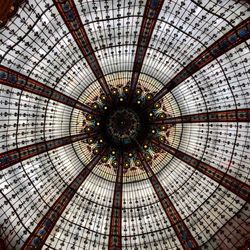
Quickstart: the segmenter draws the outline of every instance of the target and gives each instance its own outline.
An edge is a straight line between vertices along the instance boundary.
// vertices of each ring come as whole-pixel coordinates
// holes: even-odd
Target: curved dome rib
[[[16,88],[47,98],[81,110],[85,112],[91,113],[91,114],[96,112],[93,109],[78,101],[73,99],[73,98],[53,89],[53,88],[50,87],[33,79],[22,74],[9,68],[2,66],[0,66],[0,83],[11,87]]]
[[[156,176],[143,155],[140,151],[139,154],[138,152],[140,160],[141,159],[143,166],[154,189],[163,208],[171,223],[172,228],[173,227],[176,234],[184,250],[192,248],[196,249],[199,246],[197,242],[193,236],[185,223],[176,209],[168,196],[165,191],[163,187]]]
[[[131,80],[130,84],[129,95],[129,103],[135,92],[136,88],[141,70],[148,46],[151,39],[152,34],[155,27],[156,22],[162,7],[164,1],[162,0],[157,1],[151,0],[147,0],[144,11],[140,32],[138,40],[137,45],[133,67],[133,71]]]
[[[168,152],[186,163],[191,166],[195,169],[206,175],[213,180],[243,199],[244,200],[249,203],[250,201],[249,199],[250,195],[250,186],[247,184],[229,175],[225,172],[223,172],[189,155],[184,153],[179,150],[172,147],[163,143],[159,142],[155,140],[152,140],[152,143]],[[228,168],[229,169],[230,168],[230,164],[229,163]]]
[[[51,206],[49,210],[36,227],[24,244],[21,249],[28,249],[32,248],[37,249],[41,249],[45,243],[45,242],[56,223],[67,206],[76,193],[79,188],[83,183],[91,172],[93,168],[97,165],[105,151],[104,149],[100,154],[96,155],[84,168],[78,175],[67,187],[52,206]]]
[[[236,109],[234,110],[216,111],[212,112],[208,112],[196,114],[168,118],[164,119],[160,119],[152,121],[152,123],[157,124],[168,124],[185,123],[189,123],[218,122],[250,122],[250,109]]]
[[[250,38],[250,32],[249,27],[250,21],[250,17],[239,24],[231,30],[227,32],[224,36],[220,38],[204,51],[184,68],[157,93],[153,98],[151,105],[158,101],[165,95],[189,77],[217,58],[238,45],[246,41]]]
[[[68,28],[79,48],[91,69],[98,80],[107,98],[110,100],[112,95],[109,87],[103,74],[102,70],[96,57],[93,49],[87,35],[76,8],[75,4],[73,0],[65,1],[62,2],[57,0],[54,0],[55,5],[57,8]]]
[[[93,133],[82,133],[78,135],[73,135],[69,136],[42,142],[30,145],[5,152],[0,154],[0,170],[2,170],[20,162],[35,156],[54,149],[79,141],[89,138],[93,137]]]
[[[122,200],[123,174],[123,170],[124,164],[123,155],[119,156],[118,164],[116,180],[114,189],[114,193],[113,200],[111,216],[110,225],[109,241],[108,245],[108,249],[111,250],[115,248],[116,249],[122,249]]]

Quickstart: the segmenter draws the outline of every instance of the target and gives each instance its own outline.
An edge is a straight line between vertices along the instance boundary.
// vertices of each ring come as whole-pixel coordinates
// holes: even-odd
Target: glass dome
[[[225,0],[113,0],[45,0],[9,1],[9,12],[0,15],[0,108],[0,172],[0,249],[108,249],[112,250],[167,249],[246,249],[250,244],[250,178],[250,32],[250,7],[248,1]]]

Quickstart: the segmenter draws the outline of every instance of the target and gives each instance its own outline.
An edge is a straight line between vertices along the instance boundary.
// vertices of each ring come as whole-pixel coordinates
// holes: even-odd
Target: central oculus
[[[119,108],[109,114],[107,118],[106,129],[108,137],[109,137],[114,144],[119,145],[127,145],[135,143],[136,140],[141,130],[141,119],[137,112],[132,109],[128,108]]]
[[[159,147],[152,143],[152,139],[162,142],[168,142],[170,131],[168,130],[174,126],[165,125],[163,120],[167,117],[172,117],[167,112],[163,102],[157,102],[153,106],[151,102],[154,94],[145,88],[138,87],[134,93],[134,97],[129,97],[129,86],[121,86],[111,88],[112,97],[108,98],[104,93],[100,93],[100,95],[95,97],[88,105],[92,107],[95,112],[91,114],[84,112],[81,132],[89,134],[90,138],[86,139],[87,145],[87,150],[91,152],[95,155],[104,153],[100,155],[102,163],[105,163],[105,167],[111,168],[117,173],[119,164],[123,165],[123,173],[130,171],[135,171],[139,169],[144,171],[143,163],[138,151],[145,155],[145,159],[151,166],[153,161],[158,157],[162,151]]]

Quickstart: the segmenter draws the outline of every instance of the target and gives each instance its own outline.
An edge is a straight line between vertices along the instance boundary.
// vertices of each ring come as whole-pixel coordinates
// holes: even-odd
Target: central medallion
[[[142,152],[145,156],[145,160],[153,167],[153,161],[157,161],[161,156],[161,150],[156,145],[151,143],[152,139],[169,144],[169,139],[173,130],[173,125],[164,124],[163,120],[167,117],[170,117],[163,102],[158,102],[150,106],[150,102],[155,94],[139,83],[132,99],[129,99],[129,85],[113,87],[111,89],[112,96],[107,96],[101,92],[86,104],[94,109],[93,114],[83,113],[82,120],[82,133],[90,133],[90,137],[83,141],[86,143],[86,150],[94,155],[99,154],[104,147],[106,150],[105,155],[102,156],[101,161],[105,168],[115,172],[122,158],[123,174],[133,175],[134,171],[144,171],[138,152]]]
[[[106,128],[107,134],[111,141],[118,146],[124,145],[128,145],[134,143],[137,139],[137,137],[141,131],[141,124],[142,122],[140,117],[138,113],[132,109],[128,108],[120,108],[115,110],[110,114],[108,115],[107,119]]]

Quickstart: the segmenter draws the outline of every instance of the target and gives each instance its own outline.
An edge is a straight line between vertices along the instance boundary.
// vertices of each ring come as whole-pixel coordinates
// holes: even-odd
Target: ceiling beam
[[[105,77],[97,59],[86,31],[80,17],[75,4],[73,0],[67,0],[61,1],[57,0],[53,0],[54,3],[58,11],[65,23],[67,27],[83,55],[92,71],[100,85],[104,93],[109,101],[111,101],[112,97],[111,91],[106,81]]]
[[[238,196],[244,200],[250,203],[250,187],[249,185],[222,171],[213,167],[208,164],[197,159],[192,156],[185,153],[175,148],[171,147],[171,146],[158,141],[154,139],[151,140],[152,144],[157,147],[162,149],[171,154],[177,158],[191,166],[196,170],[200,172],[219,184],[225,188]],[[229,169],[230,165],[230,163],[228,167]]]
[[[28,238],[25,242],[21,249],[21,250],[36,249],[42,249],[43,245],[44,245],[46,240],[50,234],[52,230],[61,216],[63,212],[74,196],[77,192],[80,187],[92,171],[95,166],[96,166],[106,150],[104,149],[92,159],[90,163],[85,166],[84,168],[67,187],[57,199],[40,221],[35,228]]]
[[[227,123],[234,122],[250,122],[250,109],[236,109],[234,110],[218,111],[199,113],[194,114],[175,117],[173,117],[162,119],[158,119],[150,121],[151,124],[156,124],[163,125],[167,124],[188,123],[193,123],[220,122],[218,123],[225,122],[229,122]]]
[[[147,108],[152,105],[158,101],[168,93],[191,76],[207,65],[211,62],[240,44],[246,41],[250,38],[250,16],[225,34],[219,39],[207,48],[197,57],[192,61],[185,67],[172,79],[167,83],[165,85],[152,99],[145,108]]]
[[[123,176],[123,158],[121,154],[120,159],[118,165],[115,185],[114,192],[112,209],[110,227],[109,239],[108,248],[110,250],[116,249],[117,250],[122,250],[122,200],[122,196]]]
[[[2,153],[0,153],[0,170],[2,170],[20,162],[30,158],[46,152],[72,143],[85,139],[92,137],[95,133],[83,133],[81,134],[68,136],[59,138],[30,145],[18,148]]]
[[[40,96],[56,101],[63,104],[80,110],[87,113],[94,114],[96,113],[93,109],[72,98],[50,87],[31,78],[14,70],[11,69],[4,66],[0,66],[0,84],[2,84],[10,87],[19,89]]]
[[[163,4],[164,0],[147,0],[143,16],[141,27],[137,44],[137,47],[134,62],[132,75],[129,92],[128,101],[130,102],[134,96],[139,77],[142,67],[143,63],[153,31]]]
[[[171,224],[171,225],[175,232],[181,244],[185,250],[196,249],[199,247],[197,242],[193,236],[192,235],[187,226],[174,206],[157,177],[143,155],[139,150],[138,152],[138,156],[144,168],[145,172],[146,172],[154,190],[157,195],[160,202]]]

